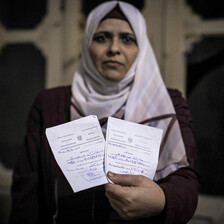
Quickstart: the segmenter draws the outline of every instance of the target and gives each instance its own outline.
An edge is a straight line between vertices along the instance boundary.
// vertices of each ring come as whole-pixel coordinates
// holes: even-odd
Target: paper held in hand
[[[46,135],[50,146],[56,160],[63,173],[71,186],[74,192],[76,192],[108,183],[108,180],[105,174],[109,171],[122,174],[138,174],[143,175],[151,179],[154,177],[158,161],[159,149],[162,136],[162,130],[160,129],[134,123],[110,117],[108,118],[106,141],[104,139],[98,119],[94,114],[86,117],[53,127],[46,129]]]
[[[83,118],[66,123],[61,125],[46,129],[46,135],[55,158],[58,164],[71,186],[74,192],[77,192],[89,188],[104,184],[108,182],[105,175],[104,164],[104,149],[105,141],[98,120],[96,116],[88,116]]]
[[[156,171],[158,160],[160,146],[163,130],[161,129],[151,127],[110,117],[109,117],[108,121],[106,138],[105,151],[105,168],[106,172],[111,171],[115,173],[126,174],[143,175],[153,180]]]

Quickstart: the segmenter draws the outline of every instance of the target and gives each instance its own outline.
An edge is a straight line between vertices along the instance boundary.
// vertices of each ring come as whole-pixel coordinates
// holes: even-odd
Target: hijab
[[[82,57],[75,72],[72,87],[72,97],[71,101],[83,116],[94,114],[98,116],[99,119],[114,115],[119,109],[125,105],[124,119],[133,122],[149,125],[163,129],[163,139],[160,151],[159,160],[155,180],[158,180],[165,177],[179,168],[184,167],[188,165],[186,157],[186,153],[178,122],[175,115],[175,110],[167,90],[161,76],[155,56],[147,36],[147,32],[145,20],[139,10],[130,4],[120,1],[110,1],[102,4],[91,11],[87,19],[86,27],[82,47]],[[90,57],[89,48],[91,44],[94,33],[102,19],[118,5],[135,33],[138,49],[138,55],[127,73],[122,80],[118,82],[107,80],[100,75],[96,69]]]

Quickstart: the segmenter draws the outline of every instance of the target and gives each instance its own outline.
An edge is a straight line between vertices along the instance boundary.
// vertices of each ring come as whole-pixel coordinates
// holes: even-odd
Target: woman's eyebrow
[[[104,30],[106,31],[103,30],[102,31],[98,31],[94,33],[94,35],[103,34],[112,34],[112,32],[108,31]]]
[[[126,35],[130,35],[134,37],[135,37],[135,34],[131,32],[119,32],[119,34]]]
[[[102,34],[113,35],[113,32],[106,30],[104,31],[103,29],[102,31],[98,31],[94,33],[94,37],[96,35]],[[130,35],[134,37],[135,37],[135,34],[131,32],[122,31],[118,33],[120,34],[118,35]]]

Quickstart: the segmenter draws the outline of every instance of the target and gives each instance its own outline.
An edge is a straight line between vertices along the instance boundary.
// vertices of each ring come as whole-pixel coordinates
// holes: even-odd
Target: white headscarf
[[[111,1],[102,4],[95,8],[88,16],[82,49],[82,56],[77,71],[75,72],[72,87],[72,101],[79,111],[85,116],[94,114],[101,118],[114,115],[125,103],[125,110],[124,119],[133,122],[140,122],[155,117],[167,114],[176,114],[172,102],[162,79],[160,73],[153,51],[148,39],[145,20],[139,10],[127,3],[119,1]],[[138,54],[134,62],[128,72],[122,80],[118,82],[109,81],[102,77],[97,71],[92,61],[89,53],[89,49],[94,33],[98,26],[102,18],[118,5],[118,3],[121,10],[128,20],[131,25],[136,37],[138,48]],[[186,154],[178,122],[176,120],[173,125],[162,150],[160,153],[159,161],[155,178],[157,180],[162,178],[181,167],[188,165],[186,158]],[[164,130],[164,137],[170,124],[171,118],[167,118],[157,122],[155,126]]]

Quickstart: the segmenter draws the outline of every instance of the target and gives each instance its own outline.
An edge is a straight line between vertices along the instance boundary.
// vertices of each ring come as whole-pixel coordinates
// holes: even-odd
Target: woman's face
[[[90,46],[90,55],[95,66],[100,75],[106,79],[114,81],[120,81],[125,75],[128,71],[135,59],[138,53],[138,48],[135,35],[130,26],[126,21],[118,19],[105,19],[100,23],[93,36],[92,42]]]

